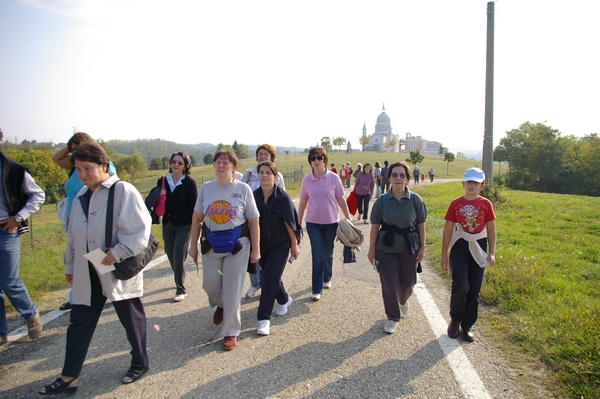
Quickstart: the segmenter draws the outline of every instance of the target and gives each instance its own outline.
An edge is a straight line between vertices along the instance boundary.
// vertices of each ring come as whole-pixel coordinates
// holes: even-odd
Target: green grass
[[[506,337],[510,343],[539,359],[552,371],[554,380],[565,397],[600,398],[600,198],[505,190],[503,194],[507,202],[496,206],[498,241],[496,266],[487,270],[481,297],[483,301],[497,307],[498,312],[484,315],[480,321],[494,327],[497,337]],[[424,197],[429,213],[427,224],[428,259],[435,266],[439,265],[443,218],[450,200],[462,194],[460,182],[435,185],[422,186],[415,189]]]

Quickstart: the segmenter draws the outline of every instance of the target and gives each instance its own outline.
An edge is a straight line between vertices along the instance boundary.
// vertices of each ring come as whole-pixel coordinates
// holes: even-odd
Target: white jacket
[[[355,248],[360,251],[360,247],[364,240],[364,236],[361,230],[360,230],[348,219],[344,219],[339,222],[337,227],[336,234],[337,239],[344,244],[344,246]]]
[[[90,189],[83,187],[74,199],[69,220],[67,249],[64,254],[65,266],[65,274],[73,274],[73,304],[90,306],[91,287],[88,262],[83,255],[98,248],[106,252],[105,239],[105,231],[107,204],[109,188],[118,181],[118,177],[113,175],[99,185],[93,193],[90,200],[88,219],[84,213],[79,198]],[[110,250],[118,261],[142,253],[147,245],[149,240],[151,224],[151,217],[140,194],[135,187],[126,182],[121,182],[116,186],[114,200],[112,241],[118,243]],[[118,280],[111,272],[99,276],[101,281],[103,294],[112,301],[116,301],[143,296],[143,272],[128,280]]]
[[[450,251],[451,250],[456,241],[461,238],[467,241],[469,245],[469,249],[475,261],[483,268],[489,266],[489,262],[487,260],[488,254],[481,248],[477,242],[477,240],[487,237],[487,229],[486,227],[480,232],[476,234],[472,234],[465,232],[461,225],[458,223],[454,223],[453,230],[449,247]]]

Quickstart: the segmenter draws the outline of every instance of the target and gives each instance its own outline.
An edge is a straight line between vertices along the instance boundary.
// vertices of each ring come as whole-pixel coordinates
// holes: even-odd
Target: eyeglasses
[[[176,165],[182,166],[185,164],[181,161],[172,160],[170,163]]]
[[[397,173],[395,172],[391,174],[391,177],[396,178],[398,177],[402,179],[406,178],[406,175],[403,173]]]
[[[315,161],[316,160],[321,161],[325,158],[324,157],[320,155],[318,156],[314,156],[309,158],[311,162]]]

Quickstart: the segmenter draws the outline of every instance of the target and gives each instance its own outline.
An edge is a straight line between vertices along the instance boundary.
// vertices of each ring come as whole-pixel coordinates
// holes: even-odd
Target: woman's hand
[[[65,274],[66,281],[70,284],[72,285],[73,283],[73,274]]]
[[[188,254],[192,259],[195,262],[193,263],[198,263],[198,245],[196,244],[191,244],[189,249]]]
[[[448,258],[447,254],[443,254],[441,258],[440,267],[441,265],[442,270],[448,271]]]
[[[252,249],[251,251],[250,258],[250,262],[253,263],[258,263],[261,257],[260,254],[260,250],[258,249]]]
[[[298,258],[300,254],[300,249],[299,245],[295,244],[297,245],[292,245],[290,251],[290,255],[297,259],[299,259]]]
[[[419,263],[423,260],[424,256],[424,252],[425,248],[424,247],[420,247],[418,253],[417,252],[416,262]]]
[[[369,249],[367,256],[367,257],[369,261],[373,266],[374,262],[374,261],[376,253],[375,249]]]
[[[101,263],[106,266],[111,266],[118,262],[116,260],[110,249],[108,249],[106,257],[103,259]]]
[[[487,260],[487,261],[489,264],[489,266],[494,266],[495,262],[495,255],[488,255]]]

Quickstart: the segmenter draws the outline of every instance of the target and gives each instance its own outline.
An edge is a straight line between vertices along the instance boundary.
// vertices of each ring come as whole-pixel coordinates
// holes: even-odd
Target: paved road
[[[389,335],[382,332],[385,319],[377,274],[366,259],[367,243],[357,257],[358,263],[342,264],[342,245],[336,243],[333,284],[318,303],[310,300],[311,257],[308,239],[303,243],[301,256],[284,273],[284,282],[294,301],[285,317],[272,317],[271,335],[262,338],[256,335],[258,297],[242,300],[242,332],[235,350],[226,353],[220,346],[219,328],[212,323],[212,313],[202,288],[202,273],[196,274],[195,265],[187,264],[189,295],[182,303],[172,303],[174,293],[172,273],[164,259],[145,273],[145,305],[148,318],[148,343],[152,370],[141,380],[128,386],[119,383],[131,360],[125,335],[112,306],[107,305],[101,318],[80,379],[78,397],[123,398],[471,398],[501,398],[550,397],[546,392],[525,393],[516,371],[507,366],[502,354],[481,333],[473,345],[446,337],[448,286],[427,264],[410,302],[411,312],[400,323],[395,334]],[[68,313],[55,311],[45,317],[59,316],[46,323],[43,337],[33,342],[24,339],[0,348],[0,398],[21,398],[38,397],[37,388],[59,376],[63,360]],[[356,224],[367,233],[371,225]]]

